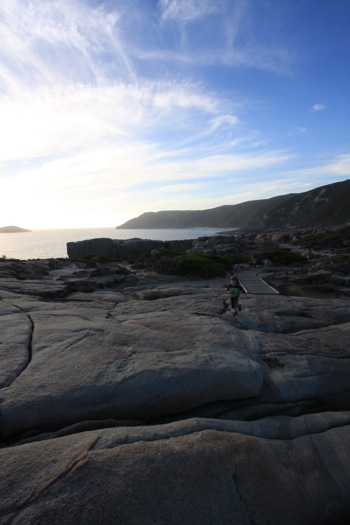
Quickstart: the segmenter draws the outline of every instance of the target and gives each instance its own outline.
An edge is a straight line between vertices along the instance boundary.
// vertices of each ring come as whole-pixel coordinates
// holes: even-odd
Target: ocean
[[[13,258],[24,260],[33,259],[66,258],[67,254],[66,243],[96,238],[126,239],[135,238],[158,240],[174,240],[195,239],[202,236],[206,236],[215,235],[226,231],[225,229],[211,228],[173,229],[117,229],[112,227],[110,228],[95,228],[36,230],[30,232],[12,233],[0,233],[0,257]],[[231,227],[227,232],[233,232]]]

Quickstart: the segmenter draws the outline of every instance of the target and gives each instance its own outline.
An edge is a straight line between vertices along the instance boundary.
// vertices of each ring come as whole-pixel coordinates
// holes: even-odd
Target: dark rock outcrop
[[[192,240],[168,241],[151,240],[135,238],[123,240],[118,239],[114,240],[106,238],[94,239],[67,243],[67,253],[69,258],[75,260],[91,255],[98,255],[112,260],[133,261],[143,255],[162,248],[180,252],[184,251],[192,247]]]
[[[97,254],[105,257],[111,259],[115,258],[115,249],[113,241],[109,238],[95,238],[97,239],[92,239],[74,242],[67,242],[67,254],[70,259],[76,259],[92,254]]]

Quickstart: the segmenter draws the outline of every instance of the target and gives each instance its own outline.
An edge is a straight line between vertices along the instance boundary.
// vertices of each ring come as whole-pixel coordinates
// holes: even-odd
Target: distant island
[[[15,226],[7,226],[3,227],[0,227],[0,233],[17,233],[30,232],[31,230],[26,229]]]
[[[203,210],[176,210],[152,212],[147,212],[116,227],[118,229],[149,229],[210,227],[219,228],[254,229],[263,230],[269,228],[280,229],[292,227],[325,227],[345,224],[350,221],[350,179],[323,186],[298,194],[289,194],[266,199],[245,202],[234,205],[226,205],[211,209]]]

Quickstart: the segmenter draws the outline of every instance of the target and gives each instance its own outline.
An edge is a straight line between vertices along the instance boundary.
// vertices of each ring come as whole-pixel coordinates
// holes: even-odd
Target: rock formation
[[[248,295],[241,297],[242,310],[237,317],[223,308],[226,279],[188,281],[115,263],[92,266],[69,260],[25,262],[14,271],[10,261],[0,261],[0,383],[1,387],[0,524],[96,524],[233,525],[341,525],[350,520],[350,305],[348,296],[316,298],[312,297]],[[27,266],[27,279],[18,278]]]
[[[0,233],[17,233],[30,232],[31,230],[26,229],[15,226],[7,226],[3,227],[0,227]]]
[[[177,251],[183,251],[192,247],[192,240],[172,241],[165,241],[143,239],[135,238],[123,240],[118,239],[114,240],[107,238],[99,238],[87,240],[67,243],[67,254],[70,259],[77,259],[92,255],[99,255],[108,259],[115,259],[127,261],[133,261],[144,254],[161,248],[165,248]]]

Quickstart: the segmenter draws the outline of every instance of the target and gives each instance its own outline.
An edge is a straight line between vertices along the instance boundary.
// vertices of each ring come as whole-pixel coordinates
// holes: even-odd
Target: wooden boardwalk
[[[279,292],[263,281],[259,275],[259,272],[255,269],[248,270],[239,271],[237,274],[240,283],[247,293],[252,294],[277,295]]]

